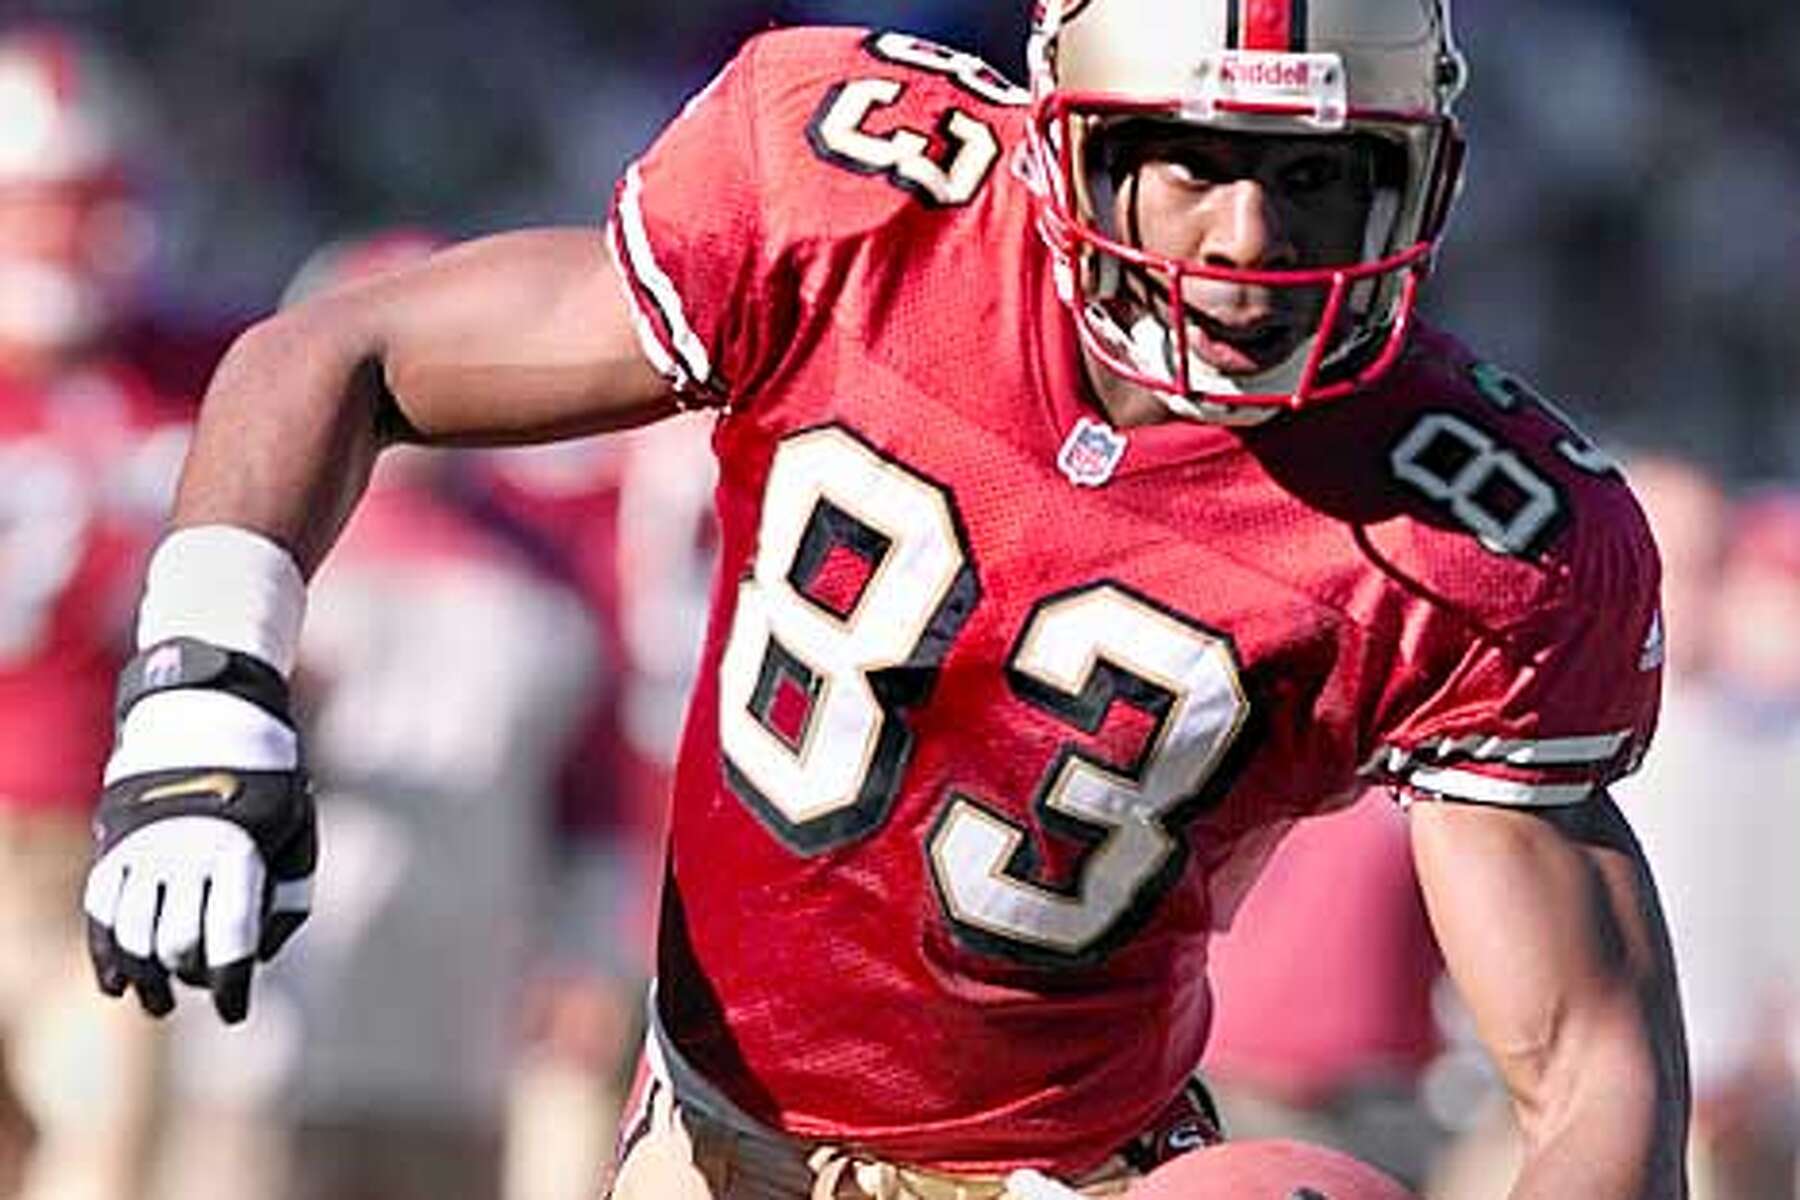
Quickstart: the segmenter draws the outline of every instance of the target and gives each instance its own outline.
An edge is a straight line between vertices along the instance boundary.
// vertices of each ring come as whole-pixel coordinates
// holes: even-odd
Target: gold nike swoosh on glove
[[[187,779],[179,780],[148,789],[136,798],[135,804],[146,804],[158,801],[192,797],[212,797],[222,804],[229,804],[241,791],[242,783],[239,777],[228,772],[216,771]]]

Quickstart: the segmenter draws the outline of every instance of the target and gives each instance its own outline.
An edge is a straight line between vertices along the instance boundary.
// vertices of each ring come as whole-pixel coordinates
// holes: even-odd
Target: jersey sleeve
[[[607,236],[645,356],[691,405],[722,405],[755,370],[766,346],[779,344],[783,336],[769,317],[784,310],[765,265],[762,182],[759,178],[756,121],[756,62],[761,39],[752,39],[714,80],[692,98],[616,185]]]
[[[1635,768],[1646,751],[1656,723],[1663,661],[1661,623],[1656,596],[1659,569],[1651,542],[1634,507],[1607,545],[1588,549],[1553,594],[1539,597],[1518,621],[1501,630],[1457,637],[1458,651],[1445,657],[1444,683],[1386,717],[1363,774],[1406,799],[1432,798],[1529,808],[1580,804]]]

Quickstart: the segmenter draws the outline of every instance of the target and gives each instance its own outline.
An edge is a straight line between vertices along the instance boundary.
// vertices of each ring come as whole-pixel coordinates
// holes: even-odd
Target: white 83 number
[[[1556,487],[1505,445],[1460,416],[1447,412],[1427,412],[1391,452],[1390,464],[1396,476],[1444,507],[1488,549],[1501,555],[1518,556],[1529,553],[1563,511]]]
[[[1250,711],[1231,649],[1223,639],[1112,584],[1098,584],[1040,605],[1010,663],[1015,692],[1087,732],[1097,730],[1114,700],[1126,701],[1154,718],[1138,763],[1120,769],[1067,748],[1052,766],[1036,807],[1044,821],[1091,834],[1094,843],[1071,888],[1057,888],[1030,878],[1027,830],[968,796],[955,795],[930,838],[929,853],[936,886],[954,925],[967,938],[1029,957],[1082,958],[1107,944],[1162,893],[1185,858],[1167,819],[1203,791]]]
[[[827,94],[807,131],[815,151],[831,163],[862,174],[880,175],[932,208],[966,205],[983,186],[1000,154],[999,139],[990,125],[960,108],[949,107],[939,120],[939,133],[947,148],[934,155],[931,136],[914,129],[898,128],[884,134],[868,133],[866,126],[872,114],[899,101],[907,85],[896,79],[876,77],[844,81]],[[866,39],[864,49],[877,60],[946,76],[971,95],[993,104],[1012,105],[1027,103],[1028,95],[978,58],[905,33],[883,32]]]
[[[884,31],[874,35],[865,44],[866,50],[877,59],[913,67],[949,78],[970,94],[996,105],[1007,106],[1023,106],[1029,104],[1030,96],[1027,90],[1013,83],[977,55],[957,50],[917,36],[897,31]]]
[[[780,446],[770,472],[755,566],[744,585],[721,668],[721,736],[730,786],[786,844],[810,854],[870,833],[884,823],[909,755],[910,738],[900,711],[928,696],[935,668],[978,598],[960,525],[949,493],[842,432],[829,428],[797,436]],[[1061,885],[1035,877],[1029,831],[973,796],[951,793],[927,846],[933,880],[946,916],[960,937],[983,950],[1029,960],[1075,961],[1106,951],[1161,896],[1186,859],[1176,822],[1201,795],[1250,713],[1228,641],[1113,583],[1096,583],[1039,603],[1008,663],[1008,679],[1017,697],[1080,732],[1097,733],[1115,702],[1134,707],[1152,723],[1143,748],[1130,765],[1109,764],[1069,744],[1049,766],[1034,810],[1041,821],[1087,846],[1070,882]]]
[[[740,585],[737,612],[720,668],[720,735],[732,788],[792,847],[807,853],[864,835],[884,821],[912,740],[899,712],[927,693],[937,664],[972,603],[973,581],[946,493],[840,430],[827,428],[796,436],[779,447],[766,486],[758,550],[751,575]]]
[[[1507,556],[1526,556],[1534,551],[1564,516],[1565,501],[1554,483],[1506,444],[1463,417],[1449,412],[1428,411],[1392,450],[1389,461],[1396,477],[1443,507],[1490,551]],[[1559,428],[1554,448],[1564,461],[1595,477],[1620,477],[1619,467],[1610,455],[1588,440],[1561,409],[1517,375],[1485,361],[1468,368],[1475,391],[1502,413],[1534,408]]]

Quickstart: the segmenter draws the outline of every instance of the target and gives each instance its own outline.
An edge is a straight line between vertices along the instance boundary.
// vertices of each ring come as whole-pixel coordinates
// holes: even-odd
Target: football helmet
[[[1459,180],[1463,143],[1451,109],[1467,73],[1453,40],[1447,0],[1040,0],[1028,50],[1033,100],[1029,139],[1039,231],[1054,254],[1059,295],[1072,311],[1085,347],[1111,371],[1150,389],[1179,415],[1214,420],[1256,417],[1349,393],[1374,381],[1397,359],[1405,341],[1419,286],[1440,239]],[[1108,152],[1108,137],[1143,119],[1239,134],[1365,136],[1374,139],[1372,192],[1358,260],[1247,270],[1151,252],[1113,218],[1119,155]],[[1249,374],[1225,374],[1195,352],[1202,330],[1184,287],[1194,281],[1256,289],[1310,289],[1319,317],[1283,361]]]
[[[46,24],[0,28],[0,216],[0,341],[57,352],[87,343],[114,318],[148,261],[154,245],[154,227],[135,176],[148,134],[143,122],[144,106],[120,64],[72,29]]]
[[[1382,1172],[1346,1154],[1315,1145],[1283,1139],[1250,1139],[1223,1143],[1182,1154],[1160,1166],[1127,1188],[1124,1200],[1211,1200],[1215,1197],[1228,1197],[1232,1200],[1416,1200],[1415,1195]]]

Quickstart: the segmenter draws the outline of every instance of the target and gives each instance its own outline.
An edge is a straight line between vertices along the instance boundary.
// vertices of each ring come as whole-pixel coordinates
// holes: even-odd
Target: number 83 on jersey
[[[728,782],[771,832],[800,854],[815,854],[867,836],[885,824],[913,747],[907,712],[928,701],[938,667],[979,600],[974,565],[951,493],[839,428],[824,428],[790,437],[777,451],[766,488],[757,556],[743,584],[720,670],[720,733]],[[1230,641],[1117,583],[1100,580],[1039,599],[1025,618],[1004,670],[1016,701],[1068,725],[1072,736],[1046,765],[1031,810],[1037,821],[1084,846],[1079,868],[1062,884],[1039,875],[1030,831],[994,798],[952,791],[941,799],[925,851],[943,914],[964,942],[987,952],[1051,965],[1094,960],[1129,935],[1179,874],[1187,856],[1181,828],[1249,716]],[[1097,733],[1114,701],[1133,705],[1151,722],[1141,750],[1128,764],[1109,763],[1080,748],[1074,733]]]

